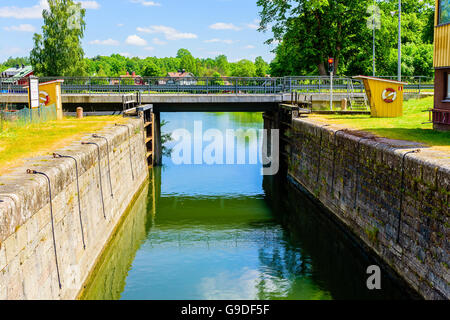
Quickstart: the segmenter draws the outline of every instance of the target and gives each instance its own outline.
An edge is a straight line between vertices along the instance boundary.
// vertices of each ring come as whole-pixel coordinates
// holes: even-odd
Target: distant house
[[[131,74],[128,72],[127,71],[125,75],[120,75],[120,80],[116,78],[111,79],[110,82],[111,85],[120,85],[118,84],[127,85],[144,85],[144,83],[143,79],[140,75],[136,75],[135,71],[134,73],[133,71]],[[129,79],[129,81],[126,80]]]
[[[169,72],[167,75],[168,79],[166,82],[166,84],[188,85],[196,85],[197,83],[193,74],[185,71],[186,70],[180,70],[177,72]]]
[[[144,85],[144,83],[143,78],[139,75],[135,75],[137,74],[133,71],[131,74],[128,72],[127,71],[126,75],[122,75],[120,76],[121,80],[127,79],[134,80],[134,85]],[[121,82],[124,83],[124,81]]]
[[[28,78],[34,74],[34,71],[32,67],[33,66],[17,65],[16,66],[8,69],[1,73],[1,77],[4,78],[1,82],[19,85],[27,85],[28,83],[27,77]]]

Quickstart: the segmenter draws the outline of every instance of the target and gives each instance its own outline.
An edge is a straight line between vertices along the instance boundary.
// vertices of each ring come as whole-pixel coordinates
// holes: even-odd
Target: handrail
[[[117,93],[122,94],[139,92],[150,94],[160,93],[193,94],[276,94],[297,92],[302,93],[330,93],[330,78],[326,76],[289,76],[287,77],[168,77],[136,77],[132,78],[116,77],[43,77],[39,78],[40,83],[58,79],[63,79],[62,88],[63,94],[86,94]],[[357,93],[364,93],[365,89],[361,81],[350,77],[338,76],[333,79],[333,91],[350,94],[350,89]],[[420,93],[426,90],[434,90],[433,77],[419,76],[410,77],[406,76],[402,78],[409,84],[405,86],[405,92]],[[10,78],[0,78],[0,94],[26,94],[27,77],[16,82]],[[394,76],[380,76],[380,78],[394,78]]]

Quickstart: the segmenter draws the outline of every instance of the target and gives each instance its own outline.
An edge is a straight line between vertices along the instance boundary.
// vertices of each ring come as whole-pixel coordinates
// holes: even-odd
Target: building
[[[28,82],[27,78],[34,74],[34,72],[32,66],[19,65],[15,65],[17,66],[8,69],[1,73],[2,82],[5,83],[15,84],[20,85],[26,85],[29,83]]]
[[[434,100],[433,119],[434,128],[438,130],[450,130],[450,2],[447,0],[436,0],[435,29],[434,52],[435,84]]]
[[[144,85],[144,83],[143,78],[139,75],[135,75],[137,74],[133,71],[131,75],[128,71],[126,74],[127,75],[120,75],[121,83],[121,84],[134,85]],[[126,80],[129,79],[129,81]]]
[[[177,72],[170,72],[167,74],[168,80],[167,79],[167,84],[188,85],[196,85],[197,83],[193,74],[185,71],[186,70],[180,70]]]

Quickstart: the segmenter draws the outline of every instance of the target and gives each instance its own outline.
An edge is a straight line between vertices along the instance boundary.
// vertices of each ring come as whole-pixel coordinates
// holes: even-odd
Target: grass
[[[59,121],[53,121],[21,127],[4,129],[0,134],[0,175],[4,173],[9,169],[19,166],[23,163],[24,159],[37,156],[47,155],[57,149],[65,146],[87,134],[103,129],[105,126],[125,122],[122,116],[99,116],[97,117],[87,117],[82,119],[78,119],[69,117]]]
[[[450,132],[441,132],[433,130],[433,125],[429,123],[422,124],[429,121],[429,113],[426,111],[433,108],[433,97],[426,97],[428,98],[411,100],[404,102],[404,116],[397,118],[372,118],[368,115],[312,115],[311,118],[324,121],[328,123],[344,125],[352,129],[367,131],[379,136],[394,139],[420,142],[439,149],[450,151]]]

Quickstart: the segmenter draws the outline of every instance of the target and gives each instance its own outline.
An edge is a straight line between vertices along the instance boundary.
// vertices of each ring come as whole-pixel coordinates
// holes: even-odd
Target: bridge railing
[[[118,94],[136,92],[140,92],[144,94],[156,94],[160,93],[171,94],[272,94],[297,92],[306,94],[321,93],[330,93],[330,77],[301,76],[276,78],[271,77],[257,78],[231,77],[180,77],[176,78],[166,77],[42,77],[38,79],[42,83],[58,79],[63,79],[62,94]],[[334,77],[333,82],[333,92],[350,94],[359,93],[364,93],[364,87],[361,81],[346,77]],[[418,76],[415,77],[403,77],[404,82],[409,82],[404,91],[411,93],[434,92],[433,78]],[[28,79],[15,80],[11,78],[0,78],[0,94],[27,94]],[[381,77],[396,80],[395,76],[390,77]]]

